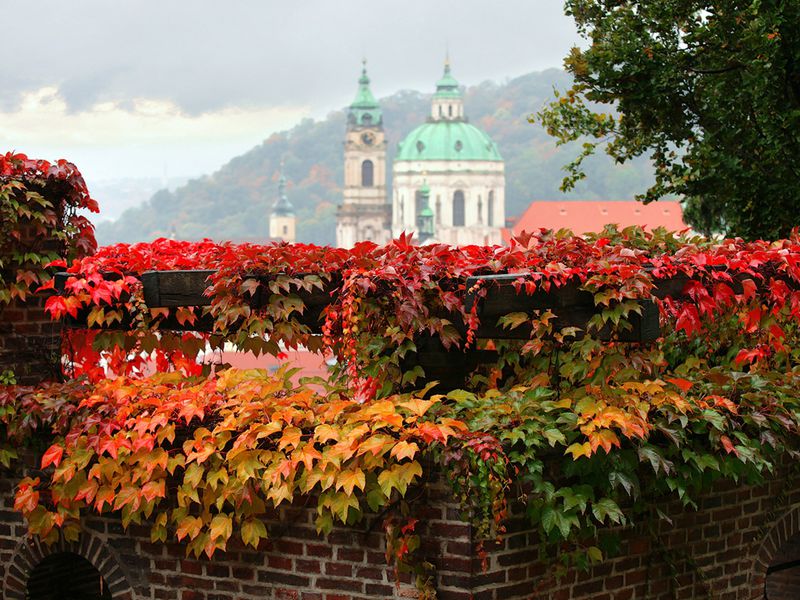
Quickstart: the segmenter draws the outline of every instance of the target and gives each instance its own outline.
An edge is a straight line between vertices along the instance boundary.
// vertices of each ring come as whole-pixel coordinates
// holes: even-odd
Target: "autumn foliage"
[[[708,241],[667,233],[609,229],[585,239],[560,231],[521,236],[508,247],[415,246],[406,236],[380,248],[368,242],[347,250],[301,245],[242,245],[171,241],[100,248],[96,254],[63,264],[69,274],[62,292],[47,301],[53,319],[70,318],[85,327],[72,329],[64,344],[67,384],[37,388],[0,387],[1,461],[14,460],[14,446],[37,437],[47,440],[40,475],[21,480],[15,506],[27,517],[31,532],[49,540],[77,537],[81,513],[117,513],[124,523],[147,523],[154,540],[180,539],[190,552],[211,556],[235,539],[258,548],[273,509],[305,497],[317,505],[319,531],[381,515],[389,535],[388,558],[404,561],[420,542],[410,489],[422,485],[432,470],[444,473],[479,539],[490,540],[502,534],[510,500],[522,500],[542,539],[582,565],[603,557],[599,533],[609,526],[649,517],[655,499],[678,498],[688,506],[717,479],[758,480],[788,456],[797,456],[800,288],[800,237],[774,242]],[[596,312],[583,329],[561,327],[554,311],[544,308],[500,317],[502,328],[530,327],[531,337],[519,341],[478,339],[479,311],[465,302],[468,291],[482,301],[491,288],[465,289],[467,276],[516,272],[519,294],[576,284],[594,297]],[[291,372],[235,371],[208,359],[226,343],[251,352],[278,355],[295,346],[328,353],[337,359],[328,380],[298,382]],[[421,338],[433,336],[449,349],[496,351],[495,361],[477,366],[459,389],[442,394],[426,382],[423,368],[406,363]],[[143,299],[141,276],[147,270],[211,269],[207,307],[150,308]],[[600,339],[600,331],[624,331],[646,300],[658,304],[663,335],[653,344]],[[316,289],[330,297],[317,329],[308,326],[305,298]],[[673,281],[672,292],[655,294],[664,281]]]
[[[88,255],[96,248],[93,227],[81,210],[97,212],[97,204],[90,196],[83,178],[73,164],[63,160],[52,163],[47,161],[30,159],[22,154],[8,153],[0,156],[0,310],[14,299],[25,300],[35,288],[49,280],[52,272],[45,268],[54,260]]]

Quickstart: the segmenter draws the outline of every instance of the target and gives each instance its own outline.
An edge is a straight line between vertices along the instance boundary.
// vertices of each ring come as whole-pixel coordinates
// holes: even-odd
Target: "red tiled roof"
[[[226,351],[221,353],[221,362],[230,364],[233,368],[244,369],[256,368],[273,370],[286,363],[290,368],[298,368],[302,370],[294,377],[312,377],[317,376],[327,379],[328,375],[328,369],[326,359],[323,355],[305,350],[291,350],[286,352],[287,358],[283,360],[271,355],[264,355],[256,356],[252,353],[248,352]]]
[[[513,236],[523,231],[532,232],[542,228],[558,230],[566,227],[579,235],[602,230],[605,224],[617,224],[621,228],[637,225],[651,229],[662,226],[670,230],[681,230],[687,227],[683,221],[680,203],[676,201],[658,201],[647,205],[634,201],[534,201],[517,221],[511,230]]]

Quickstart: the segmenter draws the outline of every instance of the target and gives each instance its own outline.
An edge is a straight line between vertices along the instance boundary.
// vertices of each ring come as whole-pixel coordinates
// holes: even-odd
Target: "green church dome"
[[[503,161],[495,144],[488,135],[473,125],[463,120],[438,120],[426,123],[412,130],[399,145],[395,161],[435,161],[439,160],[458,161]]]

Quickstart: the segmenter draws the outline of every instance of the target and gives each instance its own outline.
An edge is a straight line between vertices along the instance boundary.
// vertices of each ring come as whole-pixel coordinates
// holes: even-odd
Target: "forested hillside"
[[[323,121],[305,120],[291,130],[272,135],[259,146],[232,160],[212,175],[193,180],[173,192],[160,191],[142,206],[128,210],[116,222],[99,224],[98,236],[101,243],[143,241],[174,234],[179,239],[212,238],[218,240],[263,241],[267,235],[269,209],[275,197],[279,165],[282,158],[289,181],[288,194],[298,214],[298,241],[331,244],[335,242],[335,211],[341,197],[345,113],[341,110],[333,112]],[[466,89],[465,110],[471,121],[489,133],[496,142],[506,162],[508,217],[519,215],[533,199],[627,199],[646,188],[651,178],[650,166],[643,161],[621,168],[602,155],[588,165],[588,178],[576,191],[565,196],[559,190],[563,166],[575,152],[575,148],[559,149],[541,127],[528,122],[527,117],[552,98],[553,88],[564,89],[569,85],[568,75],[554,69],[522,76],[502,84],[488,82]],[[429,110],[430,94],[402,91],[381,100],[391,159],[396,145],[411,129],[425,120]]]

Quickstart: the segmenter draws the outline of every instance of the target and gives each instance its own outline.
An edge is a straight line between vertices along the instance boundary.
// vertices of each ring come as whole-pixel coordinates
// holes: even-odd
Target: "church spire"
[[[273,207],[273,215],[280,216],[294,216],[294,209],[286,194],[286,185],[287,181],[284,172],[284,164],[281,160],[280,167],[280,175],[278,183],[278,196]]]
[[[380,107],[371,90],[370,85],[370,79],[367,73],[366,58],[362,59],[362,72],[358,82],[358,90],[355,98],[349,107],[348,121],[348,125],[352,127],[382,127],[382,114]]]
[[[459,83],[451,74],[449,51],[447,51],[445,59],[443,76],[436,82],[436,91],[433,96],[431,116],[433,120],[464,120],[463,101]]]

